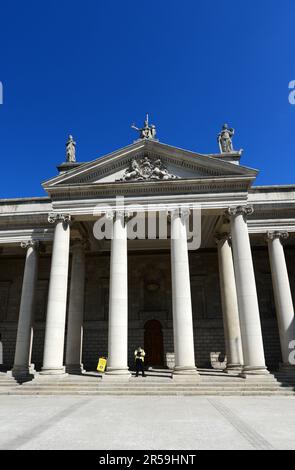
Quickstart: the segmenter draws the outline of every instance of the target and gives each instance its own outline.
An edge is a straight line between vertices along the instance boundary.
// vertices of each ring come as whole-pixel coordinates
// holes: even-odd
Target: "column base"
[[[267,366],[244,366],[241,373],[238,375],[243,378],[257,378],[257,376],[271,377],[270,373],[269,372],[266,367]]]
[[[131,372],[130,374],[129,368],[116,368],[108,367],[106,372],[104,373],[104,377],[120,377],[118,378],[125,377],[131,377]]]
[[[80,375],[86,372],[84,369],[83,364],[69,364],[65,366],[65,369],[66,373],[76,375]]]
[[[32,364],[28,366],[20,366],[14,365],[12,370],[7,372],[7,374],[13,377],[18,381],[22,382],[32,380],[35,376],[36,372],[34,366],[34,364]]]
[[[227,364],[226,368],[223,371],[223,373],[241,373],[243,368],[243,365],[239,364]]]
[[[175,366],[173,370],[172,376],[173,380],[185,381],[189,380],[192,381],[196,381],[200,380],[200,376],[198,372],[196,367],[188,366]]]
[[[41,371],[38,373],[41,375],[64,375],[66,374],[65,370],[65,366],[64,366],[60,368],[50,368],[42,367]]]
[[[119,381],[124,380],[122,381],[128,380],[131,378],[131,374],[128,368],[124,369],[108,368],[108,370],[104,373],[102,375],[103,380],[112,381]]]

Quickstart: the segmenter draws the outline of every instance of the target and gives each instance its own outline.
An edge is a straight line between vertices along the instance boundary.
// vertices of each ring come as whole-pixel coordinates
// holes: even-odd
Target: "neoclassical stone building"
[[[295,291],[295,186],[255,186],[256,170],[240,164],[241,153],[232,148],[233,131],[224,126],[219,136],[220,153],[204,155],[170,146],[156,140],[154,127],[146,121],[138,139],[133,144],[87,163],[76,163],[75,144],[71,136],[67,142],[66,161],[58,167],[59,174],[43,184],[47,197],[0,200],[0,330],[3,353],[2,367],[17,376],[26,375],[36,370],[44,374],[79,373],[82,369],[95,370],[99,356],[108,356],[108,375],[127,375],[133,367],[133,350],[140,345],[145,348],[147,364],[156,367],[174,367],[175,376],[199,377],[196,368],[220,367],[241,372],[244,377],[265,374],[280,367],[292,369],[289,361],[295,338],[294,312],[292,301]],[[192,225],[192,235],[199,237],[200,246],[190,250],[186,232]],[[112,239],[96,237],[95,223],[102,232],[109,223],[112,233]],[[143,222],[145,229],[144,237],[134,239],[133,234]],[[161,236],[161,220],[167,220],[167,238]],[[194,216],[197,212],[199,221],[194,229]],[[156,225],[148,224],[156,218]]]

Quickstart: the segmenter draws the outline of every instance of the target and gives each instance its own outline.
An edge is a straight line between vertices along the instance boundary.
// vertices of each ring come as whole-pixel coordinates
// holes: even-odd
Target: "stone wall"
[[[15,346],[17,326],[17,322],[20,302],[20,296],[22,281],[22,275],[24,267],[24,258],[13,258],[7,259],[0,256],[0,332],[3,349],[3,360],[4,364],[10,366],[13,362]]]
[[[148,320],[155,319],[161,323],[163,332],[164,354],[173,352],[173,338],[170,263],[170,254],[165,252],[144,252],[140,253],[130,252],[128,258],[129,270],[129,364],[133,366],[133,351],[139,345],[144,345],[144,325]],[[189,253],[196,360],[199,367],[210,367],[212,353],[220,353],[222,358],[225,352],[221,305],[219,285],[217,252],[213,250],[203,250]],[[105,254],[88,255],[86,263],[85,318],[84,327],[83,363],[86,369],[95,369],[98,357],[107,355],[109,262],[109,256]],[[10,257],[1,256],[0,261],[0,333],[2,338],[4,362],[9,369],[13,363],[18,313],[24,264],[24,256]],[[276,320],[267,250],[263,248],[253,248],[253,255],[266,358],[267,364],[274,369],[281,360],[278,330]],[[44,335],[50,266],[50,256],[41,255],[37,293],[32,358],[37,368],[41,368],[44,342]],[[295,249],[285,248],[293,295],[295,294]]]

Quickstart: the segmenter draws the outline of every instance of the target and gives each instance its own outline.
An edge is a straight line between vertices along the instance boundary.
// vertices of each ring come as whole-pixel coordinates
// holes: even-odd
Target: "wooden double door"
[[[153,319],[146,322],[144,326],[144,348],[146,353],[145,364],[149,366],[157,367],[158,366],[162,367],[164,365],[163,356],[163,336],[162,327],[161,323],[157,320]]]

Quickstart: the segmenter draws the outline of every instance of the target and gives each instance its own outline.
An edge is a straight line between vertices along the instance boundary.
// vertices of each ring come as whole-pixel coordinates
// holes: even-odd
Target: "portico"
[[[294,187],[278,188],[274,199],[272,187],[252,187],[257,171],[239,164],[241,153],[230,149],[219,154],[202,155],[159,143],[151,133],[143,136],[133,144],[91,162],[78,164],[73,157],[73,140],[68,142],[67,161],[59,166],[60,174],[42,184],[49,197],[34,200],[0,201],[0,243],[3,249],[0,255],[0,293],[2,306],[0,321],[7,367],[17,377],[35,374],[31,361],[41,376],[59,376],[65,374],[81,374],[84,369],[93,369],[100,355],[108,356],[107,377],[130,378],[133,350],[140,344],[161,351],[154,356],[169,368],[175,379],[200,381],[197,367],[217,367],[214,354],[224,355],[223,368],[225,372],[240,374],[246,379],[269,375],[269,371],[280,366],[290,374],[294,366],[289,360],[290,344],[295,338],[293,299],[294,291],[293,270],[295,219]],[[14,289],[19,289],[20,305],[13,305]],[[25,248],[25,259],[21,251],[20,244]]]

